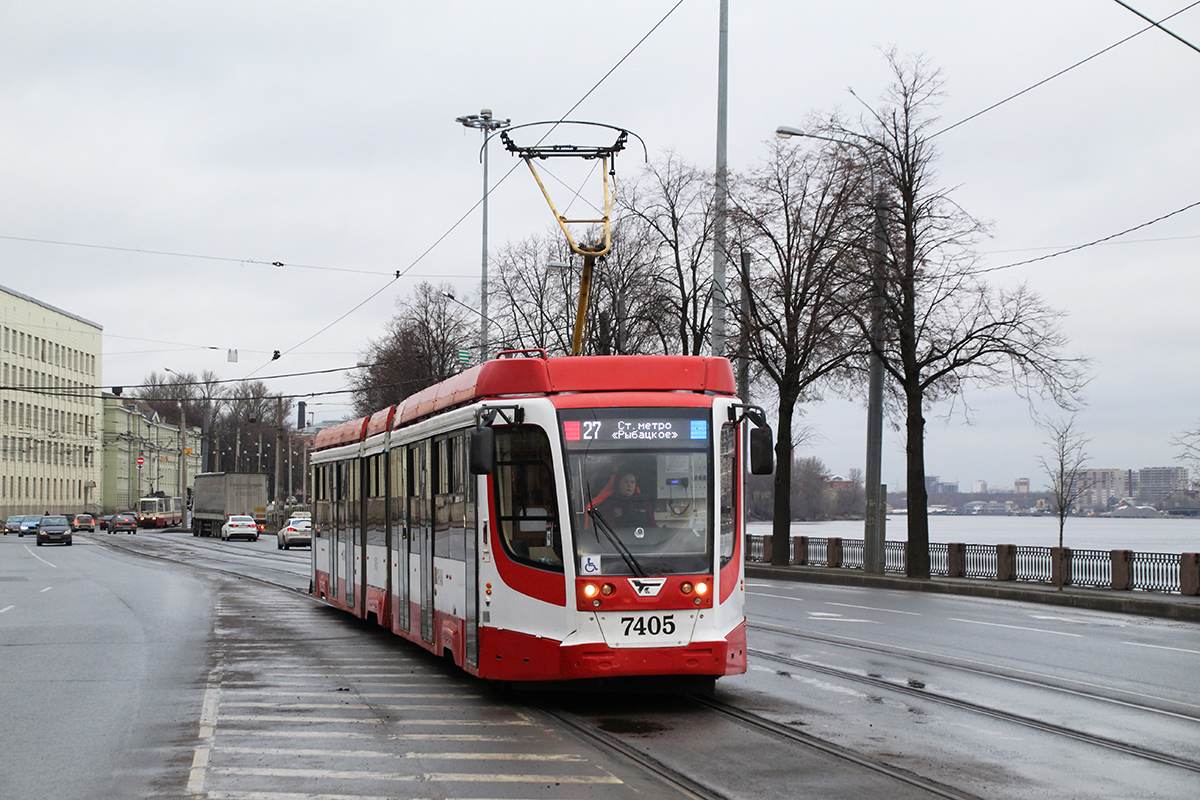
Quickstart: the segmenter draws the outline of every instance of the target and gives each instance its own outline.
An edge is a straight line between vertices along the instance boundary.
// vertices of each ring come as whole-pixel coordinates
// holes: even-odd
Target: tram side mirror
[[[470,433],[470,449],[469,468],[472,475],[486,475],[492,472],[495,454],[494,433],[493,429],[489,427],[473,429]]]
[[[750,463],[751,473],[757,475],[767,475],[772,473],[774,468],[773,451],[773,436],[770,427],[753,427],[750,431]]]

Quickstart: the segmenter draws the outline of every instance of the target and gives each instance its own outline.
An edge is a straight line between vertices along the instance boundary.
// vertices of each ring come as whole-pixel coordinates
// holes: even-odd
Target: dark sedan
[[[112,516],[108,523],[107,527],[108,533],[118,533],[123,531],[132,534],[136,534],[138,529],[138,523],[136,515],[131,513],[120,513]]]
[[[14,533],[18,533],[20,529],[20,524],[23,518],[21,515],[16,515],[7,517],[4,530],[4,536],[11,532]]]
[[[72,546],[72,532],[71,525],[65,516],[59,515],[48,515],[42,517],[37,529],[37,538],[36,542],[38,546],[48,543],[59,543]]]

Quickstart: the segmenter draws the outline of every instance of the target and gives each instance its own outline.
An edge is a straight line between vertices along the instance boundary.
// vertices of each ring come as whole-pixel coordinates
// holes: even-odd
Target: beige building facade
[[[179,424],[162,420],[157,412],[142,402],[105,393],[103,423],[103,477],[102,506],[105,513],[136,510],[138,499],[160,492],[165,496],[182,498],[186,504],[188,487],[193,486],[195,475],[201,471],[201,435],[199,429],[190,426],[181,432]]]
[[[0,510],[5,516],[24,513],[100,511],[101,382],[102,325],[0,285]]]

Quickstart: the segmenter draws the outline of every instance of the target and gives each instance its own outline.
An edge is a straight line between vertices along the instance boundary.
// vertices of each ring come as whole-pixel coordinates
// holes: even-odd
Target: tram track
[[[545,701],[543,696],[517,691],[513,695],[523,705],[557,723],[592,745],[630,764],[679,796],[693,800],[727,800],[734,795],[721,790],[719,781],[706,782],[640,748],[618,734],[607,731],[585,716],[565,710]],[[704,711],[734,722],[741,727],[794,747],[799,746],[814,754],[863,768],[887,781],[900,783],[924,796],[958,800],[980,800],[977,796],[953,789],[772,721],[740,708],[700,695],[682,695],[684,699]],[[247,574],[235,565],[223,566],[208,559],[208,553],[235,554],[240,559],[253,560],[259,567],[262,560],[276,560],[276,554],[242,549],[232,550],[207,542],[186,541],[167,548],[148,549],[137,542],[120,540],[107,541],[97,536],[97,543],[109,549],[247,580],[296,594],[307,595],[290,585],[297,574],[275,569],[265,574]],[[688,765],[688,771],[696,770],[696,765]]]
[[[1200,774],[1200,763],[1155,750],[1074,729],[1042,720],[997,709],[888,680],[752,648],[747,651],[752,657],[871,687],[880,690],[915,698],[975,714],[1123,754]],[[1147,711],[1155,711],[1149,707],[1143,707]]]
[[[1200,713],[1187,713],[1157,707],[1125,697],[1113,696],[1121,690],[1108,688],[1114,694],[1101,694],[1095,686],[1063,678],[1056,682],[1038,674],[999,669],[992,666],[950,657],[937,657],[900,647],[882,645],[836,636],[797,630],[793,628],[766,623],[748,621],[747,628],[793,639],[824,644],[884,657],[907,661],[943,670],[948,669],[989,679],[1006,681],[1044,691],[1054,692],[1082,699],[1116,706],[1140,712],[1200,723]],[[750,651],[764,657],[777,657],[765,650]],[[869,674],[864,678],[882,680],[877,676]],[[849,677],[861,674],[847,671]],[[892,686],[898,686],[893,682],[886,682]],[[1200,712],[1200,706],[1194,707]]]
[[[681,698],[702,710],[790,748],[799,748],[818,758],[831,760],[862,769],[885,781],[891,787],[886,796],[897,796],[898,784],[917,793],[902,795],[939,798],[946,800],[981,800],[980,796],[934,781],[867,755],[802,732],[747,710],[703,694],[682,695]],[[704,764],[688,764],[686,773],[618,735],[604,729],[604,722],[555,707],[527,694],[523,701],[590,741],[637,764],[686,797],[704,800],[726,800],[731,796],[691,774],[703,775]],[[689,719],[690,724],[705,730],[710,729],[710,723],[703,720]]]

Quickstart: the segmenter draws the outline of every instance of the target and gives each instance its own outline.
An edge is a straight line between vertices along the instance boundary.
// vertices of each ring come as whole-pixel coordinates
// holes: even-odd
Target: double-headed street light
[[[506,119],[502,120],[494,119],[490,109],[482,109],[478,115],[469,115],[455,118],[464,127],[479,129],[483,135],[482,161],[483,167],[482,232],[481,301],[481,334],[480,341],[481,351],[480,362],[486,360],[488,355],[488,319],[487,315],[488,289],[488,197],[489,193],[488,174],[488,139],[492,132],[508,126],[512,120]]]
[[[886,514],[881,477],[883,412],[883,363],[880,355],[884,345],[883,332],[886,237],[886,197],[877,179],[869,151],[859,143],[814,134],[789,126],[780,126],[775,131],[782,138],[801,137],[816,139],[856,148],[862,154],[870,169],[874,214],[874,233],[872,245],[872,262],[873,301],[869,332],[870,336],[867,438],[865,486],[866,501],[864,529],[864,573],[882,575],[885,570],[885,536]]]

